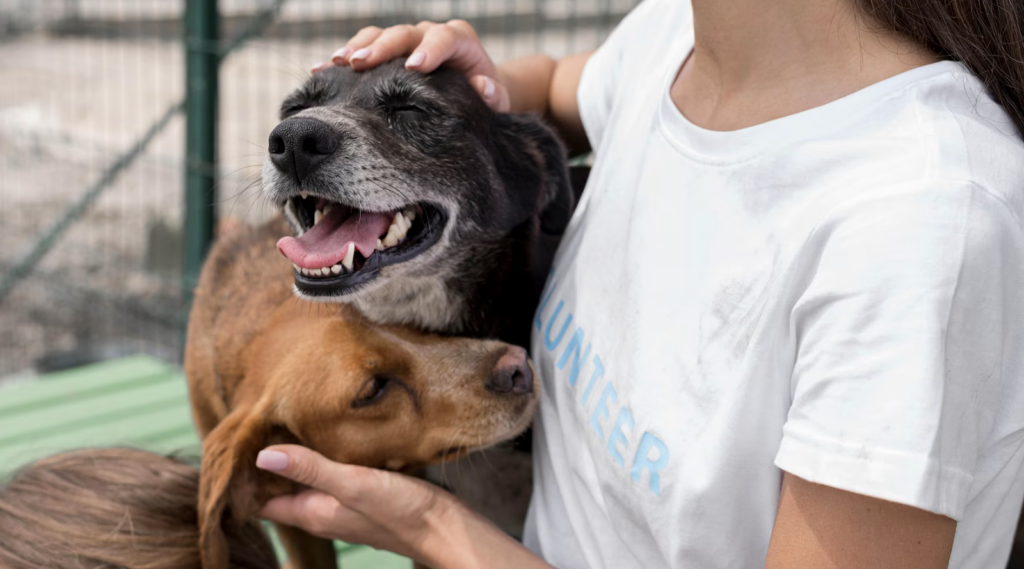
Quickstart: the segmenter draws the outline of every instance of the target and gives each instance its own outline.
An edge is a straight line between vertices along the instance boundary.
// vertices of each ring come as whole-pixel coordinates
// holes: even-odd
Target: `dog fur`
[[[185,363],[195,422],[203,441],[199,510],[202,559],[205,569],[227,568],[228,551],[222,528],[227,504],[239,521],[248,518],[269,498],[296,490],[289,481],[254,468],[256,453],[269,444],[292,443],[305,445],[336,461],[403,471],[453,458],[513,437],[528,426],[536,401],[535,376],[522,348],[495,341],[433,336],[402,327],[371,324],[350,306],[307,303],[292,297],[290,265],[274,250],[274,242],[288,229],[279,219],[258,229],[243,228],[218,241],[204,266],[190,318]],[[331,544],[292,528],[279,528],[294,568],[334,567]]]

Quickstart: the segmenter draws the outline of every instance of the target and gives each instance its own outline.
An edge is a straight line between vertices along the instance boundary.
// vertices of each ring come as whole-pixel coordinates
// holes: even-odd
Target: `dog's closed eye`
[[[301,103],[293,103],[291,104],[287,104],[282,107],[280,114],[281,118],[287,118],[299,113],[300,112],[310,108],[308,105]]]
[[[375,403],[381,400],[388,389],[393,384],[393,379],[387,376],[375,376],[366,382],[353,402],[351,407],[356,408],[364,407]]]
[[[427,112],[422,108],[414,104],[406,102],[398,102],[400,103],[389,104],[387,107],[388,112],[401,118],[414,118],[415,116],[424,114]]]

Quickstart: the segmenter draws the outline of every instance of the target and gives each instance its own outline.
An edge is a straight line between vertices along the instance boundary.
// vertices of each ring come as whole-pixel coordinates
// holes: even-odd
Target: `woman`
[[[487,102],[498,111],[544,111],[576,150],[594,149],[596,160],[587,190],[564,240],[537,315],[532,351],[546,388],[535,430],[535,490],[523,546],[511,541],[442,491],[398,475],[330,463],[306,449],[276,446],[263,452],[257,465],[311,485],[316,491],[270,502],[263,515],[319,534],[393,550],[436,567],[806,567],[993,568],[1005,565],[1024,490],[1024,230],[1024,3],[1009,0],[647,0],[628,16],[598,51],[554,61],[538,56],[494,66],[465,22],[363,29],[327,63],[362,69],[405,55],[409,69],[429,72],[444,61],[464,71]]]

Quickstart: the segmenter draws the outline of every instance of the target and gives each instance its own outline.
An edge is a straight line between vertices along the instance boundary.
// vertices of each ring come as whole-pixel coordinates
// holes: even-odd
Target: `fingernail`
[[[363,48],[354,52],[349,59],[351,61],[365,59],[367,59],[371,53],[371,48]]]
[[[424,62],[426,58],[426,53],[418,51],[410,55],[407,60],[405,64],[407,68],[415,67],[420,65]]]
[[[259,452],[256,461],[256,466],[261,469],[273,472],[280,472],[286,470],[289,464],[289,458],[287,454],[278,451],[264,450]]]
[[[342,47],[335,52],[330,59],[339,59],[343,58],[347,56],[351,53],[351,49],[348,47]]]
[[[485,76],[484,79],[485,84],[484,91],[484,98],[488,100],[492,99],[495,93],[495,84],[490,78]]]
[[[311,73],[315,74],[316,73],[321,71],[332,65],[330,62],[321,62],[316,64],[311,67]]]

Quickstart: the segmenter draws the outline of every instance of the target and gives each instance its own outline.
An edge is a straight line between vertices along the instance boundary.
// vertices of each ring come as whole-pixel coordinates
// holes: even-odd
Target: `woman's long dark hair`
[[[882,26],[923,44],[943,57],[961,62],[985,84],[995,101],[999,103],[1011,117],[1020,136],[1024,137],[1024,0],[856,0],[859,9],[870,19]]]

